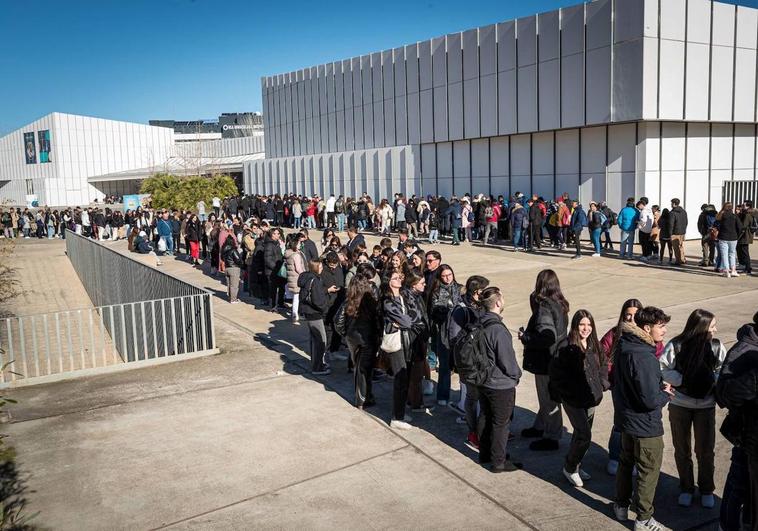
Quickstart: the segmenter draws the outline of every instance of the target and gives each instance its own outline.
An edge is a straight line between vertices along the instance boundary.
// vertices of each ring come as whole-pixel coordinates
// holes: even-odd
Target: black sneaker
[[[554,451],[559,449],[559,443],[555,440],[542,438],[536,441],[534,441],[529,445],[529,449],[533,451]]]
[[[493,466],[490,468],[491,472],[495,473],[512,472],[517,471],[523,469],[523,464],[518,462],[506,461],[503,466]]]
[[[525,438],[541,438],[543,435],[543,430],[539,430],[533,427],[532,427],[524,429],[521,433],[521,436]]]

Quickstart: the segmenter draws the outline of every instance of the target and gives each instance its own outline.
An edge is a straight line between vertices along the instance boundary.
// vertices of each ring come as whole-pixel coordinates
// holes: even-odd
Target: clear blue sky
[[[191,0],[22,0],[0,0],[0,136],[52,111],[75,113],[144,123],[151,119],[192,119],[217,117],[221,112],[261,111],[260,77],[389,48],[448,33],[578,3],[577,0],[468,1],[452,0],[348,2],[325,1]],[[740,0],[740,4],[758,7],[758,0]]]

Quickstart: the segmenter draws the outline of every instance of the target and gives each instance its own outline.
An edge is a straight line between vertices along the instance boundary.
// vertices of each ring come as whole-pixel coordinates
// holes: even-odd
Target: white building
[[[248,192],[285,192],[357,195],[367,191],[375,200],[399,192],[409,194],[522,193],[553,197],[566,191],[583,202],[605,200],[617,211],[629,196],[647,196],[655,204],[666,206],[677,196],[691,216],[690,236],[698,235],[694,222],[702,203],[721,204],[725,181],[756,181],[756,91],[758,10],[704,0],[598,0],[567,8],[451,34],[395,48],[262,79],[266,159],[247,164],[245,178]]]
[[[88,204],[112,194],[119,196],[138,192],[140,181],[157,172],[169,172],[183,175],[219,172],[242,174],[243,163],[263,157],[263,136],[177,142],[174,131],[168,128],[54,112],[0,138],[0,203],[27,204],[26,197],[36,195],[40,205],[67,206]]]

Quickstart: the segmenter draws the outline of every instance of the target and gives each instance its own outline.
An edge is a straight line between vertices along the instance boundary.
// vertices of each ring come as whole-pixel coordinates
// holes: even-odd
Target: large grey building
[[[262,79],[266,158],[246,165],[246,188],[253,192],[285,192],[356,195],[365,191],[377,199],[399,191],[407,194],[534,193],[547,197],[567,192],[583,201],[606,199],[615,210],[622,207],[626,196],[645,196],[665,206],[673,196],[681,199],[691,216],[696,216],[702,203],[721,204],[724,181],[756,179],[756,51],[758,40],[758,10],[706,0],[598,0],[567,8],[451,34],[363,56],[328,63]]]

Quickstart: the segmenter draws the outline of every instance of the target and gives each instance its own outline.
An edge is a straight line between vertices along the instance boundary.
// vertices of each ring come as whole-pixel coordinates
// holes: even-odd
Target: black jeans
[[[752,273],[751,264],[751,260],[749,250],[749,244],[745,243],[738,243],[736,248],[737,254],[737,262],[745,267],[745,273]]]
[[[360,407],[368,400],[373,400],[372,383],[372,372],[377,349],[376,345],[371,345],[358,342],[352,339],[348,335],[347,342],[354,368],[355,406]]]
[[[515,388],[507,389],[492,389],[481,386],[477,389],[479,393],[480,414],[483,419],[481,432],[479,434],[480,449],[479,458],[480,463],[492,462],[492,467],[502,467],[505,463],[507,442],[512,413],[515,406],[515,398],[516,392]]]
[[[576,252],[576,255],[579,256],[582,254],[581,251],[581,244],[580,246],[581,234],[582,230],[581,229],[573,232],[574,236],[574,240]]]
[[[741,447],[733,447],[732,452],[730,469],[726,478],[720,509],[720,527],[725,531],[741,531],[743,521],[748,529],[750,528],[751,516],[750,476],[748,466],[748,458],[746,452]]]
[[[638,231],[639,235],[639,239],[642,251],[643,257],[650,257],[652,250],[650,239],[650,233],[646,233],[641,230]]]
[[[405,416],[405,410],[408,397],[409,383],[409,378],[408,365],[405,358],[405,354],[402,350],[390,354],[390,363],[394,374],[393,387],[393,419],[398,420],[403,420]]]

